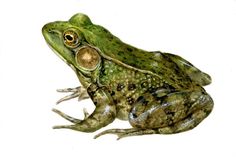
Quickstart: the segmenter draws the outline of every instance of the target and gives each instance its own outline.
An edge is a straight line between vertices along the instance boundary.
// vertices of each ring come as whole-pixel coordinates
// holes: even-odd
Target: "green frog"
[[[58,21],[46,24],[41,30],[46,41],[58,56],[74,70],[82,86],[74,88],[59,89],[58,92],[71,92],[71,94],[60,99],[57,103],[74,98],[81,100],[89,98],[94,102],[95,110],[90,114],[84,110],[84,119],[76,119],[56,109],[52,110],[72,123],[71,125],[60,125],[52,127],[55,129],[65,128],[83,132],[93,132],[113,122],[116,118],[129,121],[131,128],[125,129],[112,129],[106,130],[96,135],[95,138],[105,134],[116,134],[119,139],[124,137],[151,134],[171,134],[178,133],[193,129],[204,119],[209,115],[213,108],[213,101],[209,94],[202,87],[211,83],[211,77],[207,74],[201,71],[189,62],[178,55],[157,51],[149,52],[132,46],[123,42],[103,27],[98,25],[93,24],[88,16],[84,14],[78,13],[70,18],[68,21]]]

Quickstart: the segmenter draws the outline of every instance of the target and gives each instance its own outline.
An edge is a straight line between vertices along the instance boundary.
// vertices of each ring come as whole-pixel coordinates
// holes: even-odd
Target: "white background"
[[[193,157],[206,156],[220,156],[231,157],[236,156],[236,133],[235,124],[236,119],[235,88],[236,74],[235,70],[236,64],[235,58],[236,48],[236,0],[230,0],[121,0],[117,1],[105,0],[40,0],[36,1],[30,0],[1,0],[0,5],[0,121],[0,157],[7,157],[20,156],[31,157],[54,156],[60,157],[91,156],[169,156]],[[185,58],[204,71],[210,74],[214,82],[206,88],[213,98],[215,103],[215,107],[211,115],[196,128],[191,131],[175,135],[154,135],[126,138],[117,142],[115,135],[106,135],[94,141],[93,136],[102,130],[109,128],[128,128],[130,123],[117,120],[110,125],[95,133],[84,133],[67,130],[52,130],[52,126],[58,124],[70,124],[50,110],[55,107],[73,116],[83,118],[82,110],[85,106],[92,113],[93,106],[91,101],[83,101],[79,103],[75,100],[68,101],[56,107],[55,102],[64,95],[56,92],[56,88],[74,87],[80,85],[74,72],[49,49],[42,36],[41,29],[44,24],[57,20],[67,20],[77,12],[87,13],[94,23],[104,26],[125,42],[140,48],[152,51],[157,50],[178,54]]]

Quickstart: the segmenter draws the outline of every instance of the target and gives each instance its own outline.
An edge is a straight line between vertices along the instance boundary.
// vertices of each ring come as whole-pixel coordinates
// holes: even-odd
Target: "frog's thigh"
[[[193,92],[184,92],[172,93],[158,101],[156,100],[149,102],[144,97],[134,105],[129,116],[129,120],[131,125],[138,128],[145,129],[152,129],[156,130],[156,133],[167,134],[171,133],[175,133],[189,130],[193,128],[199,124],[202,120],[208,116],[211,111],[213,107],[213,102],[210,96],[204,91],[195,91]]]

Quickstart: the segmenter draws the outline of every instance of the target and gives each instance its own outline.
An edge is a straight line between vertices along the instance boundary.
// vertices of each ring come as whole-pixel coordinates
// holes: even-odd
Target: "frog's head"
[[[93,47],[90,43],[91,39],[97,41],[96,36],[92,35],[93,34],[88,28],[93,26],[92,22],[90,21],[89,17],[83,14],[76,14],[68,21],[58,21],[46,24],[42,29],[42,32],[46,41],[56,54],[71,67],[76,71],[77,75],[81,75],[89,77],[93,74],[99,69],[101,61],[101,57],[97,48]],[[84,36],[92,36],[88,41]]]

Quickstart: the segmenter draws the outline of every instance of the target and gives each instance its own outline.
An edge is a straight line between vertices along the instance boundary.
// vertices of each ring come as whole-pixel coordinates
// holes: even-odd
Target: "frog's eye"
[[[78,50],[76,54],[76,61],[78,65],[87,70],[91,70],[90,71],[95,69],[99,64],[101,59],[99,54],[98,54],[97,50],[91,47],[85,46],[87,47],[83,47]]]
[[[80,39],[76,32],[72,31],[73,30],[69,30],[65,32],[64,33],[63,38],[64,36],[64,42],[66,46],[73,48],[77,47],[80,43],[79,44],[80,40]]]

